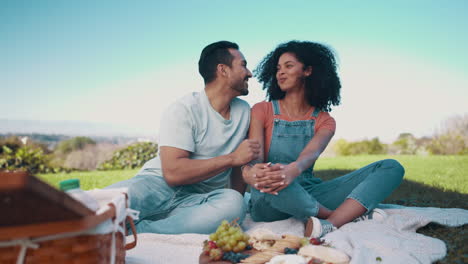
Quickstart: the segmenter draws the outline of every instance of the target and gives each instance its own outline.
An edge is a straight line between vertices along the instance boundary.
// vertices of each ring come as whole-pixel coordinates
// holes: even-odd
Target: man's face
[[[233,57],[232,64],[231,62],[231,67],[226,67],[229,72],[229,79],[231,88],[236,91],[240,93],[240,95],[246,95],[249,93],[248,88],[248,79],[252,77],[251,71],[247,67],[247,63],[242,53],[235,49],[228,49]]]

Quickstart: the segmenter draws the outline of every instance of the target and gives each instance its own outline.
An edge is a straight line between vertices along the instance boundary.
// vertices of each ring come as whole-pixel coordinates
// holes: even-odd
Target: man
[[[188,233],[213,233],[224,218],[230,221],[237,218],[243,219],[245,211],[242,195],[246,186],[241,175],[240,166],[258,158],[260,147],[259,141],[246,140],[250,118],[250,107],[246,102],[235,97],[248,94],[248,79],[253,76],[247,67],[247,63],[236,43],[221,41],[209,45],[203,49],[199,62],[199,71],[205,82],[204,91],[192,93],[180,99],[170,106],[163,115],[160,126],[159,155],[146,163],[139,173],[133,178],[110,186],[107,188],[127,187],[132,208],[140,211],[140,219],[136,224],[137,233],[149,232],[169,234]],[[225,188],[229,183],[229,178],[232,189]]]

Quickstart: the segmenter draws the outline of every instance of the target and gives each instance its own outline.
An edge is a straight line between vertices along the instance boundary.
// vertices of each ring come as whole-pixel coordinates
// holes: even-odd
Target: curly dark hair
[[[333,51],[328,47],[322,44],[306,41],[298,41],[294,40],[279,45],[276,49],[267,55],[254,70],[254,74],[263,85],[263,89],[267,91],[268,101],[281,99],[285,97],[285,93],[280,88],[276,77],[278,61],[281,55],[288,52],[294,54],[299,61],[304,64],[304,69],[310,66],[312,67],[312,74],[305,79],[305,94],[307,102],[312,106],[316,107],[322,111],[331,111],[331,105],[336,106],[340,104],[340,92],[341,84],[336,70],[337,66]]]

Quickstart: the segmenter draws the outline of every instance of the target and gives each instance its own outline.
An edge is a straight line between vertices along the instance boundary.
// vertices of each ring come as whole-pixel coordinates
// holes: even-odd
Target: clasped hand
[[[284,164],[280,164],[260,163],[256,164],[249,169],[245,169],[243,172],[244,180],[254,188],[259,190],[261,192],[268,193],[276,195],[282,190],[288,186],[296,177],[300,175],[301,171],[297,167],[295,162],[286,165]]]

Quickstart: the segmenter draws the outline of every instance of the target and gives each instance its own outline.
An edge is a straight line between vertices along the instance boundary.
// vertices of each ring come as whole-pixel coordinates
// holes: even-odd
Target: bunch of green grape
[[[235,220],[230,223],[226,220],[223,220],[220,225],[217,229],[215,233],[210,234],[209,239],[215,242],[218,247],[222,249],[223,252],[227,252],[232,251],[236,253],[240,252],[244,250],[248,247],[249,243],[248,244],[249,236],[245,233],[244,233],[239,225]]]

